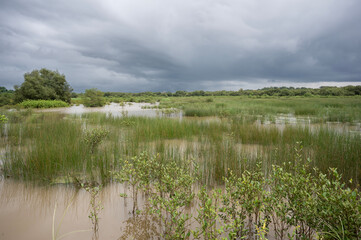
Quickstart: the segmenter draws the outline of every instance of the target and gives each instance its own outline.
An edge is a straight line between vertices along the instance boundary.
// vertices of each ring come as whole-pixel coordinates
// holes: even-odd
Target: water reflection
[[[118,239],[118,240],[137,239],[142,240],[153,239],[158,236],[159,236],[159,224],[153,216],[148,213],[149,211],[149,206],[145,205],[144,210],[140,212],[140,214],[131,217],[127,220],[124,223],[122,229],[122,233]]]
[[[182,113],[179,111],[169,112],[165,112],[161,110],[152,108],[157,106],[157,104],[145,103],[125,103],[123,106],[118,103],[111,103],[102,107],[85,107],[81,104],[76,106],[76,105],[70,106],[72,107],[62,108],[42,109],[36,111],[43,112],[55,112],[67,114],[73,114],[80,115],[86,113],[97,112],[104,113],[108,115],[111,115],[115,117],[132,116],[157,117],[167,116],[168,117],[181,117]]]
[[[82,104],[64,108],[40,109],[36,112],[54,112],[68,114],[82,115],[82,114],[95,112],[104,113],[108,116],[119,117],[133,116],[148,117],[164,117],[177,118],[180,120],[186,119],[192,121],[192,120],[202,122],[213,123],[222,122],[222,118],[216,116],[208,117],[184,117],[181,110],[171,109],[159,109],[155,108],[159,103],[151,104],[153,103],[138,103],[128,102],[123,105],[116,103],[111,103],[102,107],[84,107]],[[361,123],[345,123],[337,122],[315,123],[316,119],[317,118],[296,116],[292,114],[277,114],[279,115],[267,116],[257,116],[255,120],[255,124],[267,127],[275,126],[282,132],[287,125],[290,125],[304,127],[309,127],[313,130],[317,130],[321,127],[325,126],[340,133],[344,133],[346,132],[354,134],[361,134]]]

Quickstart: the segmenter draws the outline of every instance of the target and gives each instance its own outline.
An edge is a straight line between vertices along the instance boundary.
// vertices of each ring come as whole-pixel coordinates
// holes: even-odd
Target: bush
[[[69,104],[63,101],[57,100],[26,100],[19,104],[23,107],[26,108],[49,108],[64,107],[68,107],[69,105]]]
[[[9,120],[8,119],[5,115],[1,115],[0,113],[0,124],[5,123]]]
[[[82,97],[84,106],[89,107],[100,107],[105,105],[105,101],[103,97],[104,95],[104,93],[94,88],[90,89],[87,89]]]
[[[101,128],[94,128],[96,129],[89,130],[84,133],[84,138],[83,138],[86,144],[89,146],[91,153],[94,153],[96,149],[103,140],[109,135],[109,131],[105,129]]]

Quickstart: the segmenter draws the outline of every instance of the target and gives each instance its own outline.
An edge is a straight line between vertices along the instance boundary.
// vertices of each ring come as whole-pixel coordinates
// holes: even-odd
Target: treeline
[[[323,86],[319,88],[307,88],[303,87],[299,88],[289,87],[269,87],[256,90],[245,90],[241,89],[237,91],[228,91],[224,90],[218,91],[207,91],[199,90],[195,91],[157,92],[143,92],[137,93],[115,92],[105,92],[101,96],[110,99],[119,98],[127,99],[131,102],[133,98],[143,97],[145,98],[154,97],[181,97],[204,96],[253,96],[258,97],[277,96],[281,97],[286,96],[301,96],[305,97],[320,96],[357,96],[361,95],[361,84],[356,86],[335,87],[329,86]],[[18,95],[23,96],[26,94],[19,94],[20,87],[17,91],[9,90],[4,87],[0,87],[0,106],[11,105],[21,102]],[[70,96],[73,98],[80,97],[84,97],[85,93],[75,93],[68,90],[69,87],[66,83],[65,88],[67,89],[66,94],[66,99],[55,97],[47,98],[27,96],[22,99],[53,99],[66,100],[66,102],[70,102]],[[23,87],[23,92],[30,93],[31,87],[27,88]]]
[[[188,92],[188,91],[164,92],[146,92],[136,93],[114,92],[105,92],[103,97],[121,97],[125,98],[132,97],[146,97],[151,96],[174,97],[203,96],[307,96],[350,96],[361,95],[361,85],[356,86],[335,87],[329,86],[323,86],[319,88],[307,88],[303,87],[299,88],[289,87],[269,87],[256,90],[245,90],[241,89],[237,91],[228,91],[224,90],[218,91],[206,91],[200,90]]]

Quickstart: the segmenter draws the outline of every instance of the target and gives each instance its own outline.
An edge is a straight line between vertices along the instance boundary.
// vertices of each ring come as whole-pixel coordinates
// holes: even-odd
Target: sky
[[[150,0],[0,0],[0,85],[12,89],[14,85],[20,85],[24,80],[24,74],[35,69],[47,68],[62,73],[75,92],[82,92],[86,89],[95,88],[104,91],[133,92],[151,91],[204,90],[224,90],[255,89],[273,86],[313,87],[330,86],[361,85],[361,0]]]

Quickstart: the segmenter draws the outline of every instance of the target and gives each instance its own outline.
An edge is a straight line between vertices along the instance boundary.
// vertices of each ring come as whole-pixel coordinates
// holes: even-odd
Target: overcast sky
[[[361,0],[142,0],[0,0],[0,85],[9,88],[22,83],[24,73],[44,67],[65,74],[67,80],[77,93],[89,88],[97,88],[104,91],[138,92],[143,91],[210,90],[223,90],[254,89],[271,86],[317,87],[321,85],[361,85]]]

